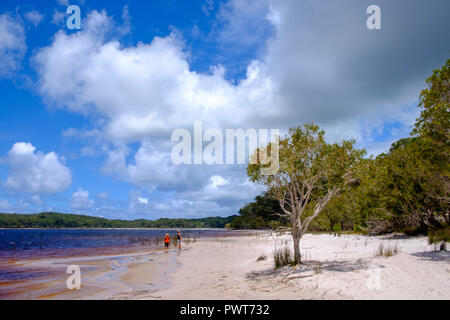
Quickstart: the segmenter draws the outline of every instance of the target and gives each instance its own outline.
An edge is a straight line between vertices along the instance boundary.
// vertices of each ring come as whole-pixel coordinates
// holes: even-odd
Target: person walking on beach
[[[167,233],[164,239],[165,247],[166,252],[169,248],[170,242],[170,237],[168,233]]]
[[[181,248],[181,234],[179,228],[177,231],[177,239],[178,247]]]

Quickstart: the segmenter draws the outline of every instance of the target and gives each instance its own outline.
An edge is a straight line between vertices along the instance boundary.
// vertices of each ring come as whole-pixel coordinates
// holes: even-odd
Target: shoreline
[[[59,272],[59,277],[47,282],[35,284],[27,296],[35,299],[125,299],[200,300],[219,299],[223,300],[300,299],[450,299],[450,252],[434,252],[434,246],[428,245],[426,237],[409,237],[394,235],[380,236],[308,234],[302,239],[301,245],[304,264],[296,267],[285,267],[275,270],[272,256],[274,248],[292,244],[290,235],[277,235],[268,232],[247,236],[207,237],[190,244],[183,243],[181,250],[172,247],[166,254],[163,249],[140,252],[101,256],[77,257],[28,261],[28,267],[36,267]],[[82,271],[82,289],[69,291],[65,287],[65,267],[70,264],[79,264]],[[398,246],[399,253],[390,257],[375,256],[380,243]],[[27,299],[26,291],[15,295]],[[267,256],[267,260],[256,261],[262,255]],[[371,284],[370,278],[375,276],[379,280]],[[5,288],[0,284],[0,293]],[[6,297],[0,294],[0,300]],[[9,297],[14,299],[14,293]]]

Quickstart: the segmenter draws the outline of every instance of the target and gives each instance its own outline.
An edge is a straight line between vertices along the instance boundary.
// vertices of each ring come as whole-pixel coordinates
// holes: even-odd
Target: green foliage
[[[443,228],[442,229],[430,230],[429,234],[428,232],[429,243],[432,244],[440,242],[450,242],[450,226],[447,226]]]
[[[310,224],[323,210],[332,198],[352,184],[354,170],[366,151],[354,149],[355,140],[344,140],[339,143],[330,144],[325,141],[325,132],[313,124],[305,124],[290,129],[288,134],[276,142],[271,143],[256,150],[247,168],[247,173],[251,181],[260,183],[266,187],[269,195],[274,199],[278,200],[283,217],[292,224],[291,231],[294,247],[294,256],[297,263],[301,263],[300,246],[300,239],[309,229]],[[267,175],[264,170],[266,166],[265,156],[273,152],[278,152],[278,171]]]
[[[38,214],[0,214],[0,228],[224,228],[226,224],[231,222],[235,216],[225,218],[219,217],[213,217],[197,219],[170,219],[164,218],[152,221],[141,219],[131,221],[129,220],[111,220],[103,218],[80,215],[47,212]]]
[[[287,224],[283,221],[281,221],[279,215],[281,211],[278,201],[273,199],[266,193],[256,197],[255,201],[247,204],[239,210],[239,216],[233,219],[229,226],[233,229],[269,229],[275,230],[279,227]]]
[[[393,143],[389,151],[374,158],[366,159],[360,162],[356,173],[358,182],[330,201],[323,213],[312,225],[313,230],[329,230],[338,222],[346,230],[351,230],[352,226],[358,225],[364,230],[368,230],[372,233],[379,233],[401,231],[412,235],[440,229],[450,224],[449,206],[450,194],[449,162],[450,154],[449,141],[450,125],[449,110],[450,80],[450,59],[441,69],[435,70],[432,76],[427,80],[428,88],[422,91],[420,98],[421,113],[410,136]]]

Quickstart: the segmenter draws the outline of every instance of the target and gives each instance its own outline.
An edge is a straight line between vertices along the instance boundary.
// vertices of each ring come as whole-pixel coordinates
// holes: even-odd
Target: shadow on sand
[[[420,258],[420,260],[439,261],[445,261],[449,263],[450,263],[450,252],[448,251],[425,251],[427,252],[423,252],[413,253],[412,255]]]
[[[282,277],[286,276],[298,278],[307,277],[311,277],[313,274],[325,271],[342,272],[353,272],[361,270],[367,270],[370,268],[369,264],[370,260],[363,260],[359,259],[355,261],[336,260],[334,261],[308,261],[298,267],[293,267],[287,266],[277,269],[269,269],[261,271],[255,271],[246,275],[247,279],[252,280],[259,280],[276,276],[280,276]],[[379,268],[385,268],[382,266],[376,266]]]

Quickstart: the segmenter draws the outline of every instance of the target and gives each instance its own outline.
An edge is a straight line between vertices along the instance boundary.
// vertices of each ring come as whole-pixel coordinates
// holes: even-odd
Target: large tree
[[[449,164],[450,154],[450,59],[448,59],[445,64],[439,69],[434,70],[433,74],[426,80],[428,87],[421,92],[419,105],[421,113],[415,124],[412,135],[419,138],[420,143],[421,160],[424,166],[428,167],[428,179],[429,185],[425,189],[428,196],[440,202],[441,212],[446,218],[447,223],[450,223],[449,211],[450,197],[450,168]]]
[[[364,151],[354,149],[354,141],[344,141],[332,144],[325,142],[324,133],[318,126],[311,124],[289,129],[289,134],[279,140],[278,148],[274,142],[262,149],[258,149],[253,156],[260,162],[254,160],[248,165],[247,170],[248,175],[252,181],[264,184],[268,189],[269,194],[279,201],[283,217],[292,224],[291,232],[294,245],[294,258],[297,263],[301,264],[300,240],[307,231],[312,220],[320,214],[328,202],[352,181],[354,180],[354,170],[358,160],[362,158]],[[266,161],[262,161],[261,156],[266,156],[272,152],[279,152],[279,170],[271,175],[264,175],[264,169]],[[313,210],[305,210],[311,205]]]

